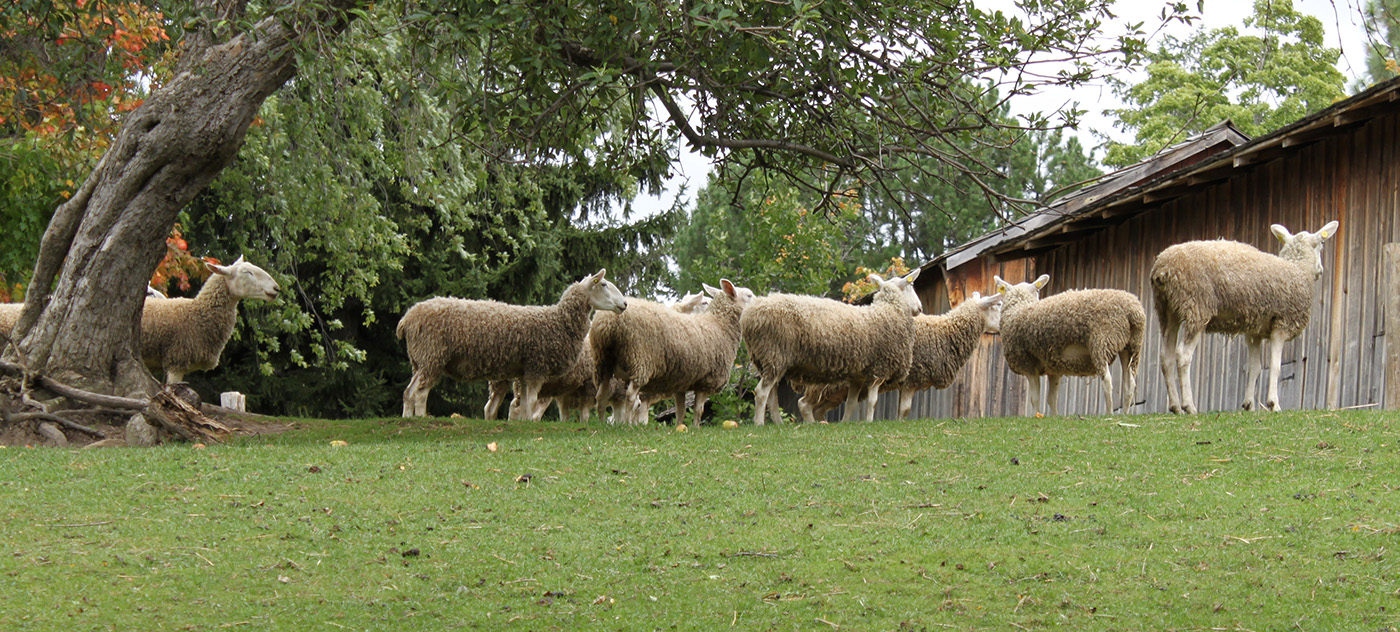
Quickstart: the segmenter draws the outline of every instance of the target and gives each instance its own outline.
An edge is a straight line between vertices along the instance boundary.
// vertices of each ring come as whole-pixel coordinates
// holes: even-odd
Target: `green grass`
[[[187,446],[77,451],[13,448],[0,450],[0,620],[6,630],[581,630],[857,630],[942,629],[1209,630],[1385,630],[1400,625],[1400,568],[1390,557],[1400,541],[1400,430],[1393,413],[1302,413],[1094,418],[945,420],[673,430],[455,420],[299,421],[296,431],[197,450]]]

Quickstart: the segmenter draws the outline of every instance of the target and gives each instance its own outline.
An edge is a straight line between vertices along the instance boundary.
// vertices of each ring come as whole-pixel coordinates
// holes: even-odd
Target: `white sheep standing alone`
[[[866,402],[862,417],[872,421],[880,386],[887,381],[904,379],[912,360],[914,317],[921,309],[921,303],[911,286],[920,272],[886,280],[873,273],[867,278],[878,285],[870,306],[856,306],[828,298],[775,293],[756,299],[741,320],[743,337],[760,378],[755,391],[755,425],[764,425],[766,412],[777,423],[782,423],[775,390],[781,381],[788,378],[803,384],[850,384],[847,400],[846,419],[854,418],[860,390],[865,390]]]
[[[1269,387],[1264,407],[1280,411],[1278,388],[1283,343],[1296,338],[1308,324],[1315,283],[1323,271],[1321,249],[1338,228],[1338,221],[1331,221],[1314,234],[1303,231],[1293,235],[1283,225],[1273,224],[1270,231],[1283,243],[1277,256],[1265,253],[1250,245],[1228,240],[1192,241],[1168,247],[1159,254],[1151,270],[1154,303],[1162,333],[1161,368],[1167,386],[1169,410],[1174,413],[1196,413],[1189,373],[1196,347],[1203,333],[1245,334],[1248,346],[1247,371],[1242,407],[1249,411],[1256,407],[1255,391],[1265,345],[1271,345]]]
[[[1110,367],[1115,357],[1119,360],[1123,379],[1120,402],[1125,414],[1135,400],[1136,382],[1144,336],[1146,317],[1139,299],[1129,292],[1110,289],[1073,290],[1040,299],[1039,292],[1049,281],[1049,275],[1042,275],[1033,282],[1012,285],[994,275],[997,291],[1004,295],[1001,335],[1006,362],[1012,371],[1027,378],[1032,406],[1037,415],[1047,408],[1050,415],[1058,415],[1058,389],[1061,376],[1097,376],[1101,378],[1106,410],[1111,413],[1114,409]],[[1043,374],[1047,379],[1048,391],[1044,409],[1040,397],[1040,378]]]
[[[267,272],[240,256],[233,264],[226,266],[205,262],[211,274],[195,298],[167,298],[149,285],[141,320],[141,346],[143,362],[150,371],[164,370],[167,384],[179,382],[191,371],[214,369],[218,364],[222,350],[233,332],[238,304],[242,299],[274,300],[280,292],[280,286]],[[0,332],[8,337],[18,319],[23,303],[0,304]]]
[[[753,299],[753,293],[746,288],[736,286],[727,279],[721,279],[721,288],[703,286],[713,299],[708,308],[699,313],[686,314],[653,302],[638,300],[626,312],[616,315],[601,313],[595,317],[589,335],[596,364],[594,380],[598,387],[596,402],[600,413],[611,398],[614,378],[624,381],[627,386],[621,420],[630,423],[646,423],[650,409],[642,401],[649,393],[672,393],[677,403],[676,425],[684,424],[686,392],[695,392],[694,419],[697,424],[703,417],[704,406],[709,396],[727,385],[740,341],[739,321],[746,307]]]
[[[245,261],[241,256],[232,264],[225,266],[205,262],[211,274],[195,298],[160,298],[147,294],[141,320],[141,348],[143,361],[150,371],[164,370],[167,384],[179,382],[191,371],[210,370],[218,365],[222,350],[234,330],[238,303],[243,299],[274,300],[280,292],[280,285],[263,269]]]
[[[977,347],[984,333],[998,333],[1001,324],[1003,296],[999,293],[984,297],[974,291],[969,299],[942,315],[920,315],[915,317],[915,331],[911,365],[905,379],[885,383],[881,388],[881,393],[898,390],[900,395],[898,416],[903,419],[909,418],[914,394],[929,388],[944,389],[948,387]],[[824,419],[829,411],[842,403],[850,395],[846,385],[815,385],[808,388],[797,404],[807,422]]]
[[[403,395],[405,417],[426,415],[428,393],[444,375],[460,381],[524,379],[525,389],[521,410],[533,412],[538,391],[547,379],[564,374],[577,362],[588,329],[590,310],[621,311],[627,308],[627,300],[613,284],[605,279],[605,269],[568,287],[554,306],[519,306],[488,300],[472,300],[438,297],[415,304],[402,317],[395,334],[405,342],[414,374]]]

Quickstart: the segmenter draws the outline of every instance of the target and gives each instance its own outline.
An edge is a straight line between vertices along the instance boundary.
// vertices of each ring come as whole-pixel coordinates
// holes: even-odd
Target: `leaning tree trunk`
[[[354,15],[347,11],[365,0],[337,0],[313,4],[287,0],[277,3],[296,7],[258,22],[244,32],[231,32],[231,24],[240,23],[247,0],[206,0],[197,3],[207,19],[184,39],[175,77],[127,116],[113,144],[75,195],[57,209],[44,235],[24,311],[15,331],[19,340],[18,358],[31,370],[89,390],[131,396],[152,394],[158,386],[140,360],[138,326],[147,281],[164,253],[164,242],[180,210],[236,156],[249,126],[264,100],[295,74],[295,48],[313,34],[322,38],[340,34]]]

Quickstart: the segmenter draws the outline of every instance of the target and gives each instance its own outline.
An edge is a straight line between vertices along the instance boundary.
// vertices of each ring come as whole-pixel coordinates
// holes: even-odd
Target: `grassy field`
[[[298,421],[296,430],[198,450],[184,444],[151,449],[69,450],[8,448],[0,452],[0,618],[5,630],[654,630],[997,630],[1059,627],[1080,630],[1388,630],[1400,625],[1400,569],[1389,550],[1400,542],[1400,426],[1392,413],[1302,413],[1094,418],[944,420],[673,430],[451,420]]]

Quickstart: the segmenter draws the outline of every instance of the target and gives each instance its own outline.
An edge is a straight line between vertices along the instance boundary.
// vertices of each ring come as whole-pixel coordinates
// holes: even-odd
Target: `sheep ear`
[[[588,278],[594,283],[598,283],[603,281],[605,277],[606,271],[605,267],[593,275]]]
[[[985,308],[1002,303],[1004,295],[1000,294],[994,294],[980,300],[981,306]]]
[[[874,283],[880,284],[884,283],[884,279],[879,274],[871,273],[867,275],[867,280]]]
[[[979,292],[975,291],[973,291],[971,297],[972,300],[980,300],[981,296]]]
[[[732,298],[736,298],[737,295],[735,287],[732,282],[727,279],[721,279],[721,286],[725,294]]]
[[[1050,278],[1048,274],[1043,274],[1032,283],[1038,289],[1042,289],[1049,282]]]
[[[240,255],[231,266],[236,266],[245,262],[244,256],[240,254]]]
[[[232,266],[223,266],[207,261],[205,263],[207,269],[212,273],[223,275],[230,275]]]
[[[1271,227],[1271,232],[1282,242],[1287,243],[1292,237],[1292,235],[1287,228],[1280,224],[1273,224]]]
[[[921,271],[922,270],[917,268],[908,274],[904,276],[904,280],[908,283],[912,285],[918,277]]]
[[[994,283],[995,289],[998,294],[1004,294],[1010,287],[1008,283],[1007,283],[997,275],[994,275]]]
[[[713,297],[718,297],[722,293],[721,289],[702,283],[702,288],[704,292],[709,294]]]
[[[1333,220],[1320,229],[1316,234],[1321,240],[1326,240],[1334,236],[1339,225],[1339,221]]]

